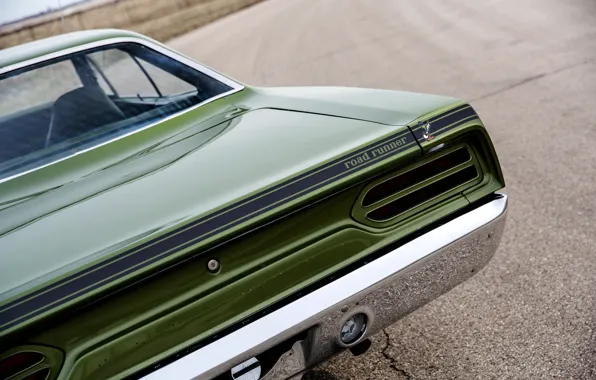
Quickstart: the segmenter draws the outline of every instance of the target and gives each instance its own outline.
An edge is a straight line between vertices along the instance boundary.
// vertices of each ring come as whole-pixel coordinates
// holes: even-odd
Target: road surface
[[[504,170],[510,202],[509,219],[504,239],[493,261],[474,278],[376,335],[370,352],[355,358],[345,352],[307,376],[312,379],[596,379],[596,0],[410,0],[269,0],[169,42],[173,46],[204,63],[251,85],[335,85],[385,88],[450,95],[470,100],[488,126]]]

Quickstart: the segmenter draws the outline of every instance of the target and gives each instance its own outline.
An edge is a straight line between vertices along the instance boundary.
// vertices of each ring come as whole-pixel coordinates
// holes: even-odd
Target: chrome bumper
[[[432,230],[344,276],[196,351],[147,375],[144,379],[150,380],[193,379],[209,379],[227,371],[234,366],[306,330],[311,332],[309,339],[293,344],[294,355],[283,355],[270,374],[264,374],[263,379],[286,378],[320,362],[346,346],[339,340],[339,331],[346,319],[356,313],[365,313],[368,318],[367,328],[363,335],[355,344],[367,338],[464,281],[480,270],[491,259],[497,248],[504,230],[508,197],[503,195]]]

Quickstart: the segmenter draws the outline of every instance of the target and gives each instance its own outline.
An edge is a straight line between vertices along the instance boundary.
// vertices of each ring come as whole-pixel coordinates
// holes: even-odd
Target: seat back
[[[64,94],[57,99],[52,108],[52,115],[49,129],[46,141],[46,146],[60,142],[88,132],[96,128],[126,119],[124,115],[112,101],[105,94],[99,87],[88,87],[79,88]]]

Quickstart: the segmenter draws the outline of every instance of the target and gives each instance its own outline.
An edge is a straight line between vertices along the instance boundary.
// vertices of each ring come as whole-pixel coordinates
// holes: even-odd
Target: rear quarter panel
[[[34,196],[0,212],[7,218],[13,213],[35,211],[53,201],[63,202],[70,198],[72,202],[41,214],[0,236],[0,254],[5,267],[14,268],[2,276],[1,282],[5,298],[0,309],[0,327],[4,336],[16,328],[51,315],[110,289],[116,289],[185,257],[200,248],[211,246],[267,220],[339,188],[359,177],[359,169],[378,163],[382,156],[363,164],[355,157],[344,162],[337,162],[326,173],[316,170],[299,183],[289,187],[279,185],[290,178],[302,175],[312,168],[331,163],[334,158],[387,135],[409,136],[407,145],[400,149],[401,159],[417,156],[421,153],[406,127],[395,127],[333,117],[266,109],[249,112],[203,132],[216,131],[215,135],[197,148],[185,150],[185,145],[196,146],[191,135],[163,149],[147,152],[48,192]],[[137,170],[152,159],[168,150],[177,156],[162,165],[139,175]],[[107,188],[101,188],[102,182],[122,177],[131,179]],[[81,188],[96,188],[96,193],[82,199],[76,196]],[[277,189],[275,196],[261,192],[271,186]],[[16,296],[5,290],[26,288]],[[226,208],[225,218],[219,212],[217,219],[210,214]],[[247,207],[240,199],[254,198]]]

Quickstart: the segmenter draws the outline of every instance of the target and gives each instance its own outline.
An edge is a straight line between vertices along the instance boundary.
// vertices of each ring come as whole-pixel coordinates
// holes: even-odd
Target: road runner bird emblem
[[[435,136],[430,133],[431,131],[431,126],[430,122],[426,122],[426,124],[421,121],[417,124],[422,128],[424,132],[422,136],[426,141],[431,141]]]

